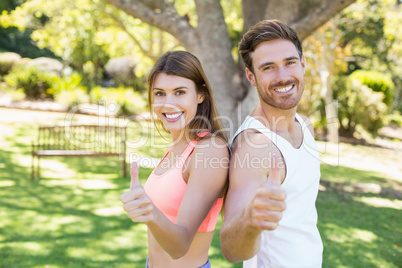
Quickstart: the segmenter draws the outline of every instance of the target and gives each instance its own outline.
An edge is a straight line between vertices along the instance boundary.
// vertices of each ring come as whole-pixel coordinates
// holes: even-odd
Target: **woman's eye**
[[[175,92],[175,95],[181,95],[185,94],[185,91],[181,90],[179,90]]]
[[[162,92],[157,92],[156,91],[155,96],[164,96],[164,93]]]

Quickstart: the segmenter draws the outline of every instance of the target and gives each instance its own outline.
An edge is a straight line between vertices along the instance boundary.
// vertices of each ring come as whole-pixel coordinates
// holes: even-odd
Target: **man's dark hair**
[[[301,59],[303,54],[302,49],[301,43],[298,37],[296,32],[290,27],[286,25],[278,20],[263,20],[255,25],[245,33],[239,43],[239,52],[242,59],[246,67],[254,73],[252,59],[251,55],[259,44],[266,41],[271,41],[279,39],[283,39],[292,42],[295,46]]]

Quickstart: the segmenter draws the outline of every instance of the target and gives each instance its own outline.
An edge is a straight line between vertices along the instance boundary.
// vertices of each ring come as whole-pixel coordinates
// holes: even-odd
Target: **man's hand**
[[[286,196],[285,190],[281,188],[282,178],[281,180],[281,175],[284,171],[283,159],[273,154],[271,157],[271,167],[267,181],[260,186],[251,204],[251,224],[255,227],[264,230],[272,230],[276,229],[282,216],[282,213],[286,208],[285,200]]]
[[[134,161],[131,166],[130,173],[131,177],[130,186],[130,191],[126,192],[121,195],[120,199],[123,203],[123,209],[127,212],[127,216],[135,222],[150,222],[154,220],[153,209],[154,211],[154,206],[152,202],[146,194],[143,188],[140,183],[138,176],[139,172],[138,164]]]

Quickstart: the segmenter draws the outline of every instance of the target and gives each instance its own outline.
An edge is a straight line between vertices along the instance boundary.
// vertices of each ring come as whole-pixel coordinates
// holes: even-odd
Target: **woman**
[[[164,54],[158,61],[152,70],[148,79],[149,93],[149,101],[151,110],[157,117],[158,122],[162,124],[163,129],[170,133],[173,142],[161,161],[151,174],[143,188],[139,185],[138,176],[138,169],[135,163],[132,167],[131,174],[132,178],[131,191],[124,193],[121,198],[128,216],[135,222],[143,222],[147,224],[148,230],[148,252],[147,267],[210,267],[208,256],[208,250],[211,244],[214,230],[223,202],[223,197],[226,191],[229,154],[225,137],[222,130],[214,103],[210,86],[200,63],[196,57],[186,51],[175,51]]]

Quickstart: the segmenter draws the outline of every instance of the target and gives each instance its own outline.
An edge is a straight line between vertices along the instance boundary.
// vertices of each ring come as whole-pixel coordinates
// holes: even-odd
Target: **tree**
[[[313,65],[306,76],[306,80],[309,84],[306,90],[312,92],[317,97],[319,90],[325,105],[320,102],[310,102],[308,107],[312,106],[321,113],[321,123],[327,121],[328,138],[330,141],[335,140],[339,125],[341,135],[353,136],[357,125],[375,136],[376,132],[383,123],[384,116],[388,113],[384,106],[376,103],[373,105],[372,99],[378,99],[379,94],[373,94],[365,87],[350,83],[339,83],[347,80],[346,76],[353,72],[350,76],[352,80],[356,79],[371,90],[384,93],[384,104],[391,105],[394,88],[390,76],[396,81],[400,80],[400,69],[397,64],[400,57],[395,57],[400,51],[396,45],[398,36],[396,27],[401,9],[394,0],[357,0],[357,2],[344,10],[308,37],[303,43],[305,55],[309,66]],[[337,117],[333,106],[334,100],[338,105],[338,113]],[[369,105],[362,104],[367,97]],[[357,96],[360,94],[367,94],[367,96]],[[339,123],[334,121],[339,117]],[[308,74],[315,71],[313,75]],[[321,112],[325,109],[325,114]],[[364,69],[359,71],[355,69]]]
[[[37,46],[43,48],[48,48],[70,66],[84,73],[84,82],[89,86],[94,83],[99,83],[101,76],[101,69],[109,58],[126,56],[135,58],[136,63],[136,76],[141,77],[149,70],[149,66],[165,51],[173,48],[179,45],[176,39],[166,32],[132,17],[120,10],[100,0],[73,0],[69,1],[59,0],[48,1],[44,0],[18,0],[24,2],[14,10],[9,10],[0,15],[0,26],[12,28],[28,37],[31,36]],[[2,39],[0,35],[0,48],[1,50]]]
[[[19,54],[24,57],[34,58],[43,56],[48,57],[56,57],[50,50],[46,49],[39,49],[34,43],[30,37],[32,29],[28,28],[25,32],[21,32],[15,27],[10,26],[0,18],[0,52],[14,52]],[[5,14],[14,10],[26,0],[6,0],[0,2],[0,15]]]
[[[135,0],[103,0],[123,10],[128,14],[160,29],[169,33],[177,39],[183,47],[199,57],[210,80],[218,103],[221,114],[229,117],[224,124],[232,131],[236,128],[243,118],[254,106],[257,99],[255,90],[250,87],[245,77],[242,62],[234,58],[232,54],[233,42],[229,34],[228,26],[225,21],[224,11],[220,0],[194,0],[196,14],[196,18],[190,18],[185,14],[180,14],[174,2],[167,0],[145,0],[141,1]],[[293,27],[298,33],[302,40],[316,29],[356,0],[289,0],[285,1],[275,0],[242,0],[241,5],[243,12],[243,32],[262,19],[279,19]]]
[[[321,85],[320,96],[323,100],[325,108],[325,115],[326,127],[328,131],[327,137],[329,142],[337,143],[339,139],[338,130],[339,129],[336,102],[333,98],[332,81],[333,74],[334,75],[345,72],[346,67],[345,56],[347,49],[339,47],[339,41],[343,33],[338,29],[339,25],[339,17],[338,15],[317,30],[305,40],[303,44],[304,48],[304,53],[307,60],[308,64],[316,76],[320,78],[318,83]]]
[[[390,74],[397,89],[391,93],[394,95],[394,101],[390,108],[391,111],[396,108],[402,109],[400,102],[402,95],[402,80],[401,55],[402,51],[401,46],[401,31],[399,26],[402,22],[402,6],[399,0],[358,0],[355,4],[340,14],[340,22],[339,28],[343,33],[340,44],[344,47],[350,45],[353,56],[348,59],[349,65],[349,72],[360,69],[375,71]]]

